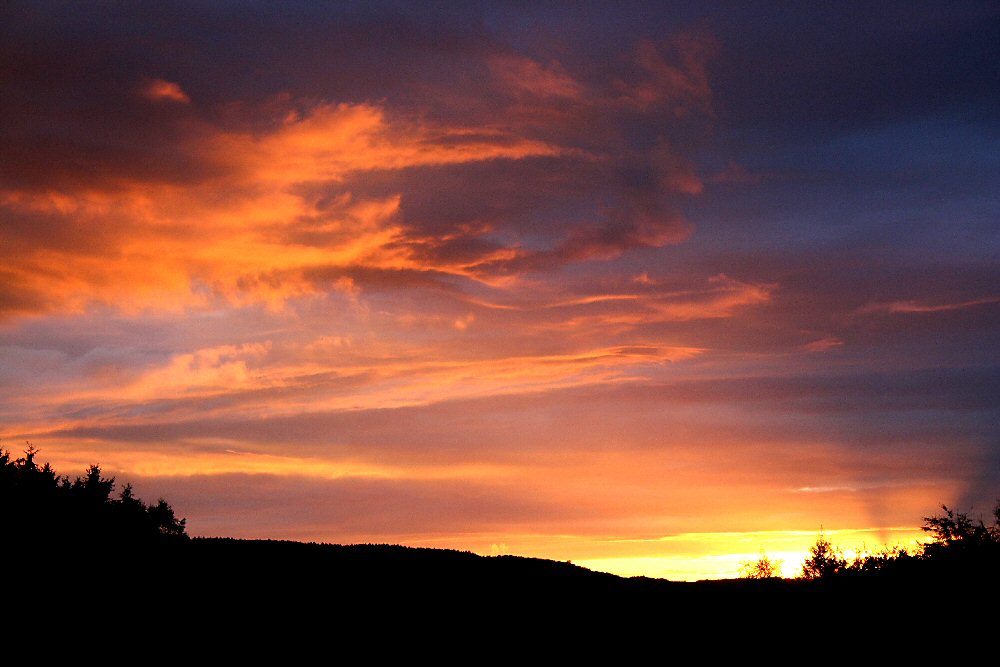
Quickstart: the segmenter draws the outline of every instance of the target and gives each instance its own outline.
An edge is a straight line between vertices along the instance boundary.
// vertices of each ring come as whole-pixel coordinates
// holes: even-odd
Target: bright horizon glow
[[[656,577],[677,581],[692,581],[707,579],[740,578],[743,564],[755,562],[763,555],[780,565],[780,576],[787,578],[801,577],[803,564],[810,555],[809,549],[820,536],[820,532],[810,533],[806,531],[764,531],[762,532],[672,536],[660,539],[665,542],[680,540],[688,541],[697,546],[687,553],[628,558],[582,559],[574,563],[593,570],[609,572],[627,577],[636,576]],[[848,562],[857,556],[884,548],[902,547],[911,552],[927,537],[918,527],[896,527],[892,528],[843,529],[834,531],[822,531],[822,535],[841,551]],[[891,535],[891,542],[885,543],[879,542],[885,534]],[[746,549],[756,545],[757,549]]]
[[[888,547],[902,547],[911,551],[927,537],[917,525],[882,528],[796,530],[738,531],[702,533],[694,532],[647,538],[616,538],[581,535],[517,534],[468,534],[429,536],[405,535],[392,543],[469,551],[482,555],[511,555],[568,561],[589,569],[625,577],[644,576],[679,581],[738,578],[743,565],[765,555],[780,564],[782,577],[798,578],[810,548],[822,534],[848,559]],[[125,480],[151,477],[166,480],[173,478],[196,478],[200,475],[242,475],[295,476],[307,468],[310,476],[322,479],[416,479],[420,480],[501,479],[517,472],[504,466],[431,468],[415,466],[394,468],[367,466],[357,461],[332,462],[315,459],[294,459],[226,449],[222,455],[212,454],[176,456],[135,452],[120,453],[111,466],[103,466],[104,474]],[[100,455],[100,450],[75,449],[44,458],[60,473],[65,470],[82,470]],[[200,530],[197,520],[188,527],[192,536],[224,536],[265,539],[277,536],[256,530],[218,533]],[[307,532],[281,538],[330,543],[361,543],[362,539],[337,542],[337,537]],[[219,440],[200,443],[222,447],[236,443]],[[837,489],[796,489],[801,493],[829,492]]]

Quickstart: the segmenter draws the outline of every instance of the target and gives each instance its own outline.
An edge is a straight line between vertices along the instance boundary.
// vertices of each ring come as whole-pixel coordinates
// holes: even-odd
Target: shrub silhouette
[[[890,547],[886,546],[875,550],[866,550],[854,556],[846,568],[847,572],[859,574],[869,574],[879,572],[889,572],[898,571],[916,561],[916,557],[908,549],[898,546]]]

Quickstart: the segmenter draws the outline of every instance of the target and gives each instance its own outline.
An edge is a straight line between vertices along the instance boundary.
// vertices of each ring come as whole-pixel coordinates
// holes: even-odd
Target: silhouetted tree
[[[1000,501],[993,510],[994,525],[986,525],[981,518],[977,521],[970,518],[967,513],[956,512],[944,505],[941,506],[945,513],[943,516],[924,517],[925,523],[922,530],[931,534],[934,539],[933,544],[946,545],[983,545],[995,543],[1000,541]]]
[[[990,565],[994,567],[1000,564],[1000,499],[993,509],[993,523],[986,524],[981,517],[977,520],[972,518],[966,513],[954,511],[945,505],[941,506],[944,514],[924,518],[922,530],[931,536],[931,541],[923,545],[922,558],[947,564]]]
[[[847,566],[847,562],[839,548],[835,548],[830,541],[821,533],[817,541],[810,549],[810,557],[806,559],[803,565],[802,576],[807,579],[818,579],[831,577],[844,571]]]
[[[185,528],[186,519],[177,519],[172,508],[164,499],[160,498],[155,505],[152,504],[147,507],[147,513],[160,535],[171,537],[186,537]]]
[[[760,557],[757,561],[747,561],[742,563],[740,569],[740,574],[741,578],[752,579],[766,579],[770,578],[781,577],[781,561],[770,560],[763,552]]]
[[[72,481],[56,474],[48,463],[39,467],[35,460],[37,450],[29,444],[23,457],[13,460],[8,451],[0,450],[0,530],[11,542],[25,548],[45,549],[47,545],[100,547],[115,543],[187,539],[184,519],[178,519],[169,504],[163,498],[148,506],[135,497],[131,485],[126,485],[117,499],[113,497],[115,478],[104,478],[98,465],[89,466],[85,475]]]

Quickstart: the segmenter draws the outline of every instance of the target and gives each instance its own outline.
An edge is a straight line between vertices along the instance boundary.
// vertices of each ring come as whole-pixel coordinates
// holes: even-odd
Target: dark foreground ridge
[[[474,628],[487,633],[514,625],[527,634],[555,624],[584,632],[589,628],[671,628],[673,633],[699,632],[718,627],[748,629],[805,626],[838,618],[875,620],[888,614],[921,626],[944,614],[968,624],[978,618],[973,600],[997,600],[1000,566],[1000,511],[994,526],[951,512],[926,520],[934,542],[920,554],[883,554],[866,562],[848,564],[821,539],[814,548],[811,578],[738,579],[689,583],[598,573],[569,563],[513,556],[481,556],[467,552],[388,545],[336,545],[283,541],[188,537],[184,523],[163,499],[148,506],[132,496],[130,487],[113,496],[114,480],[102,478],[96,465],[74,481],[56,475],[48,465],[36,466],[32,450],[18,460],[0,451],[0,477],[5,611],[25,617],[54,619],[79,612],[78,605],[59,605],[59,600],[93,597],[123,605],[126,619],[181,617],[196,624],[239,623],[243,628],[290,626],[305,628],[327,623],[334,614],[343,628]]]

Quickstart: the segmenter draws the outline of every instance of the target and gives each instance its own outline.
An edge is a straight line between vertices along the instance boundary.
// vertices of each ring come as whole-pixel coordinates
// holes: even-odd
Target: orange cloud
[[[770,302],[777,285],[742,282],[721,274],[710,278],[704,288],[679,291],[650,291],[638,293],[621,293],[583,296],[523,307],[556,311],[557,315],[544,318],[539,326],[564,329],[591,329],[608,333],[608,326],[620,327],[618,331],[659,322],[680,322],[717,319],[733,317],[739,308]],[[655,282],[647,276],[639,281],[633,281],[645,286],[655,286]]]
[[[104,146],[91,173],[53,171],[48,184],[40,173],[30,188],[0,188],[0,210],[16,222],[1,256],[10,288],[0,293],[0,313],[83,311],[96,304],[136,312],[264,303],[278,311],[294,298],[343,288],[364,289],[363,276],[449,278],[508,288],[524,273],[586,260],[611,260],[634,248],[658,247],[683,241],[691,230],[665,196],[700,193],[702,184],[692,164],[675,150],[662,132],[651,146],[623,149],[620,110],[641,97],[640,112],[658,120],[657,100],[693,111],[705,108],[710,96],[703,74],[708,52],[698,40],[686,38],[665,47],[642,43],[619,80],[586,79],[553,60],[544,64],[519,55],[494,53],[485,60],[493,76],[481,84],[498,97],[498,106],[468,115],[465,123],[423,113],[395,111],[388,103],[334,103],[279,96],[260,106],[232,104],[220,115],[205,117],[178,83],[158,78],[145,81],[140,92],[148,100],[180,106],[161,118],[149,143],[123,155]],[[425,186],[432,190],[447,168],[493,165],[500,163],[532,164],[522,185],[477,199],[474,186],[441,192],[429,215],[414,216],[412,202]],[[578,221],[564,221],[544,203],[582,195],[595,204],[593,214]],[[525,242],[538,227],[525,212],[534,206],[556,221],[538,242]],[[437,223],[439,212],[466,198],[471,202],[451,223]],[[501,184],[511,179],[499,169],[489,180]],[[610,199],[594,194],[594,188],[609,188]],[[535,203],[504,202],[504,198],[524,198]],[[52,151],[79,149],[56,144]]]
[[[320,104],[303,113],[290,112],[278,128],[261,138],[246,134],[224,134],[217,137],[210,148],[213,157],[231,161],[239,168],[245,169],[263,180],[285,184],[309,181],[340,180],[354,171],[389,170],[493,160],[558,155],[562,149],[542,142],[511,136],[498,129],[451,127],[438,128],[403,122],[393,126],[388,122],[382,109],[373,105]]]
[[[199,395],[222,392],[236,392],[258,387],[267,380],[261,377],[260,372],[250,368],[249,364],[266,356],[271,346],[269,342],[261,344],[228,345],[198,350],[194,352],[174,355],[166,366],[144,374],[127,392],[135,397]]]
[[[322,204],[293,191],[297,183],[336,181],[355,171],[384,170],[555,154],[558,150],[541,142],[512,139],[496,133],[467,136],[462,129],[389,126],[381,110],[367,105],[320,105],[304,113],[290,115],[278,128],[259,137],[249,134],[219,133],[206,141],[199,132],[186,148],[203,162],[224,166],[219,176],[187,186],[135,182],[109,193],[98,190],[33,192],[10,190],[0,192],[0,205],[12,216],[58,220],[51,232],[57,238],[72,231],[80,240],[63,248],[31,238],[7,246],[18,258],[8,257],[13,281],[25,291],[40,294],[50,308],[80,311],[93,302],[112,303],[127,311],[204,306],[213,294],[237,304],[260,300],[279,308],[286,298],[316,290],[301,272],[317,266],[437,269],[469,275],[466,265],[429,267],[412,257],[412,249],[401,242],[407,233],[398,220],[400,197],[357,198],[348,193]],[[175,90],[161,81],[151,88],[161,97]]]
[[[141,91],[142,95],[148,99],[157,102],[173,102],[185,104],[189,104],[191,101],[190,97],[182,89],[179,84],[161,79],[152,79],[145,84]]]
[[[736,308],[768,302],[777,286],[773,284],[757,284],[738,281],[722,274],[709,278],[709,288],[700,299],[696,293],[690,297],[672,298],[651,303],[652,309],[665,319],[677,321],[700,319],[710,319],[730,317]]]

